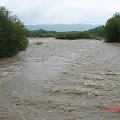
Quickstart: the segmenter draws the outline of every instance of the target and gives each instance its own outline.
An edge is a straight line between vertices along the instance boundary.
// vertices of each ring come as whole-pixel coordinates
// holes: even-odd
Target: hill
[[[28,30],[33,30],[31,31],[41,29],[43,30],[50,31],[62,32],[73,31],[85,31],[96,27],[100,25],[96,24],[53,24],[49,25],[47,24],[45,25],[25,25]]]

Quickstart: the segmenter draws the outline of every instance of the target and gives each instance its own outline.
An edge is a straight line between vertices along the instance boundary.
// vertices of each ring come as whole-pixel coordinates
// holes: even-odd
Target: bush
[[[18,51],[23,50],[27,47],[28,41],[25,35],[25,30],[23,25],[19,19],[15,16],[11,15],[11,11],[10,13],[5,7],[0,7],[0,57],[4,57],[11,56],[17,53]]]
[[[35,30],[31,31],[30,30],[26,30],[26,33],[27,37],[37,37],[41,38],[48,37],[54,37],[56,33],[55,31],[47,31],[40,29],[39,30]]]
[[[85,32],[60,32],[56,34],[55,38],[58,39],[67,39],[71,40],[80,39],[86,39],[90,38],[90,37],[89,33]]]
[[[114,14],[112,18],[108,19],[108,21],[107,21],[105,26],[106,36],[106,42],[120,42],[120,13],[115,13],[117,14]]]
[[[93,28],[88,30],[87,32],[94,37],[100,38],[104,38],[105,36],[105,26],[97,26],[99,27]]]

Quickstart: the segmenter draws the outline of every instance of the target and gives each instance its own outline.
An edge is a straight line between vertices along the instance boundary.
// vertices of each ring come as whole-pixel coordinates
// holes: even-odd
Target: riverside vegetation
[[[26,46],[27,48],[28,41],[25,33],[25,29],[23,24],[22,23],[17,17],[17,16],[11,14],[11,12],[10,12],[4,7],[0,7],[0,58],[5,57],[11,56],[22,50],[25,50]]]
[[[105,39],[106,37],[105,41],[108,42],[120,42],[120,13],[115,13],[117,14],[114,14],[112,18],[108,19],[105,26]]]
[[[94,28],[87,31],[79,32],[74,31],[70,32],[60,32],[50,31],[40,30],[42,29],[38,30],[35,30],[31,31],[26,29],[26,33],[27,37],[37,37],[41,38],[46,37],[53,37],[57,39],[67,39],[71,40],[80,39],[99,39],[99,40],[104,38],[104,28],[106,27],[102,26],[101,26]]]
[[[57,32],[53,31],[37,30],[31,31],[26,29],[22,23],[17,17],[18,16],[13,15],[4,7],[0,7],[0,58],[14,55],[20,51],[25,49],[27,47],[28,43],[27,37],[53,37],[57,39],[67,39],[71,40],[78,39],[99,39],[97,40],[105,39],[106,42],[120,42],[120,13],[115,13],[112,18],[108,19],[105,25],[106,26],[101,26],[88,30],[89,31],[78,32],[72,31],[74,32]]]
[[[106,42],[120,42],[120,13],[115,13],[112,18],[108,19],[105,25],[96,27],[96,28],[91,29],[87,31],[79,32],[74,31],[70,32],[60,32],[50,31],[40,30],[42,29],[38,30],[30,31],[31,30],[26,30],[26,33],[28,37],[53,37],[57,39],[67,39],[71,40],[80,39],[96,39],[98,40],[105,39]]]

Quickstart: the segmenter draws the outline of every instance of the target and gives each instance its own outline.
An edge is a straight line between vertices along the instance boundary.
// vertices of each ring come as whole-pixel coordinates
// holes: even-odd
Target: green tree
[[[106,42],[120,42],[120,13],[115,13],[112,18],[108,19],[105,26],[106,38]]]
[[[17,53],[18,51],[23,50],[27,47],[28,41],[25,35],[25,30],[24,26],[21,21],[17,18],[18,17],[14,15],[14,16],[4,7],[0,7],[0,57],[4,57],[11,56]]]
[[[93,35],[99,37],[104,38],[105,34],[105,26],[98,26],[98,27],[90,29],[86,32],[88,32]]]

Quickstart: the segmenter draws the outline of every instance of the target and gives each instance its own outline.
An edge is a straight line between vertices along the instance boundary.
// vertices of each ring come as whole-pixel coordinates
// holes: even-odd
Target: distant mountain
[[[49,25],[25,25],[28,30],[35,30],[42,29],[48,31],[55,31],[59,32],[74,31],[83,31],[91,29],[96,27],[100,25],[97,24],[53,24]]]

